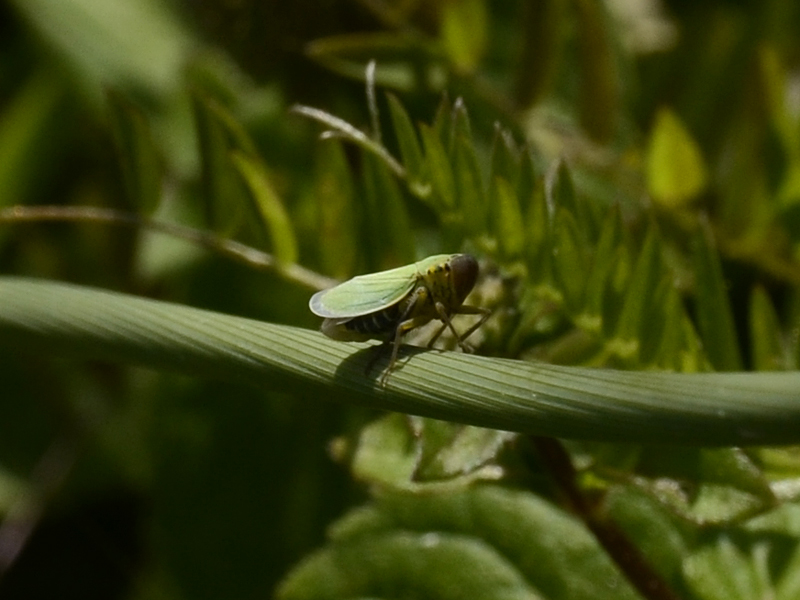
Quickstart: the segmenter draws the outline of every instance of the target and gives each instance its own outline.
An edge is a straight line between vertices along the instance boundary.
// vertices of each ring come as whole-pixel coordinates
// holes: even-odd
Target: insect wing
[[[416,264],[381,272],[358,276],[333,288],[316,293],[309,302],[309,307],[314,314],[325,318],[342,319],[357,317],[383,309],[399,301],[412,290],[417,280],[417,272]]]

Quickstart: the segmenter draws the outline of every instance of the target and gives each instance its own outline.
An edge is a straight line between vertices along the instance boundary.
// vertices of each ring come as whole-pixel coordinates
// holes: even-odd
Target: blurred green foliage
[[[318,325],[305,308],[314,279],[293,276],[297,263],[336,279],[409,263],[438,252],[470,251],[480,258],[484,273],[471,301],[494,311],[477,339],[481,354],[572,365],[684,371],[797,369],[800,352],[800,43],[800,6],[779,0],[699,3],[649,0],[415,1],[7,0],[0,4],[0,264],[1,273],[66,280],[309,328]],[[603,598],[650,597],[613,563],[614,548],[602,548],[555,489],[545,460],[526,458],[522,441],[507,434],[382,414],[303,397],[197,380],[125,366],[79,362],[3,350],[0,372],[0,597],[195,598]],[[678,598],[795,598],[800,588],[800,456],[795,448],[691,449],[566,442],[581,492],[590,498],[593,518],[619,527]],[[43,206],[109,208],[234,239],[274,256],[273,269],[258,271],[146,227],[122,228],[85,217],[64,225]]]

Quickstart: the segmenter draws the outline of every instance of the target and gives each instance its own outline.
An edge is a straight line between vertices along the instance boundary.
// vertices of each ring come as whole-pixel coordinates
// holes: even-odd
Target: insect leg
[[[430,349],[447,327],[450,329],[463,351],[468,352],[472,352],[472,350],[464,341],[486,321],[492,312],[487,309],[470,306],[461,306],[452,314],[471,314],[482,315],[481,319],[463,334],[458,333],[452,324],[450,317],[443,304],[436,302],[436,309],[443,324],[427,345]]]
[[[455,314],[482,315],[478,322],[468,329],[460,338],[459,343],[460,344],[465,340],[481,326],[484,324],[491,314],[489,309],[465,305],[460,307],[455,312]]]
[[[425,294],[426,290],[421,287],[412,293],[412,296],[409,301],[399,320],[398,324],[394,332],[393,340],[388,340],[387,343],[392,343],[392,351],[390,361],[381,378],[380,383],[381,387],[384,387],[389,375],[393,368],[396,361],[402,336],[408,331],[418,326],[418,320],[415,318],[408,318],[416,306],[421,296]]]

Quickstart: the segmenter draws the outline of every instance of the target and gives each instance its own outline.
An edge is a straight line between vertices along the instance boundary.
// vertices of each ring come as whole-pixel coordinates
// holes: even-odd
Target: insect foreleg
[[[462,350],[466,352],[472,352],[472,348],[465,343],[465,340],[487,320],[491,313],[488,309],[470,306],[461,306],[452,314],[465,314],[482,315],[481,319],[463,334],[459,334],[452,324],[450,317],[442,303],[436,302],[436,309],[443,324],[429,342],[427,347],[431,348],[441,335],[445,329],[449,328],[455,337]]]

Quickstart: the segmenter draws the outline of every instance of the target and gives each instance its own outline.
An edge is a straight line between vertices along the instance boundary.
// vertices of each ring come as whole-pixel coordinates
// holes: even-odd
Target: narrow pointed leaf
[[[554,242],[552,262],[553,266],[554,281],[562,292],[568,309],[572,315],[577,316],[583,307],[587,268],[585,252],[586,244],[571,213],[564,209],[557,211],[553,238]]]
[[[520,151],[510,132],[496,125],[493,141],[491,157],[491,178],[502,177],[516,188],[518,184],[523,156]]]
[[[651,227],[637,261],[625,298],[616,333],[616,338],[624,344],[630,345],[634,354],[638,355],[642,335],[651,323],[648,318],[651,314],[652,305],[658,284],[661,278],[661,252],[655,228]]]
[[[434,207],[441,213],[446,212],[455,207],[455,185],[452,167],[444,146],[437,132],[423,123],[420,127],[425,153],[426,167],[431,179],[435,191]]]
[[[494,232],[502,255],[506,260],[514,260],[521,257],[525,244],[525,235],[524,224],[518,199],[514,189],[510,183],[501,177],[496,177],[494,181],[493,200],[492,204]]]
[[[141,214],[149,216],[155,211],[161,196],[162,164],[148,123],[143,113],[120,94],[114,91],[107,94],[112,130],[120,159],[124,182],[129,200]]]
[[[365,155],[364,160],[364,187],[368,213],[366,221],[368,229],[365,234],[369,242],[369,247],[377,250],[375,253],[381,260],[373,266],[376,270],[413,262],[415,257],[412,231],[409,217],[401,191],[395,179],[383,162],[373,156]]]
[[[231,124],[233,120],[224,109],[212,100],[201,97],[194,97],[194,105],[200,146],[202,186],[207,217],[213,229],[224,236],[230,236],[237,230],[243,220],[248,202],[246,188],[238,172],[231,161],[231,151],[244,146],[245,150],[255,154],[254,148],[242,137],[243,133]]]
[[[403,165],[407,172],[411,186],[421,188],[425,186],[425,164],[421,146],[411,120],[408,114],[399,99],[394,94],[388,94],[387,98],[395,134],[399,147]]]
[[[766,291],[763,287],[759,286],[752,291],[750,302],[750,333],[752,362],[754,370],[775,370],[787,368],[787,357],[784,347],[783,338],[778,317]]]
[[[320,144],[314,190],[314,198],[318,213],[319,246],[321,250],[319,258],[326,272],[339,279],[346,279],[354,274],[360,257],[359,247],[358,224],[360,216],[357,207],[355,185],[352,172],[347,162],[340,140],[330,140],[324,144]]]
[[[454,161],[454,171],[460,214],[464,224],[465,234],[472,236],[476,236],[486,231],[487,206],[485,191],[477,156],[471,142],[462,136],[458,136],[455,142]]]
[[[700,333],[709,359],[714,368],[721,371],[733,371],[741,369],[742,364],[732,311],[719,257],[711,239],[711,233],[708,227],[703,227],[694,240],[694,256],[696,279],[696,310]]]
[[[252,212],[258,221],[259,229],[267,232],[272,252],[278,261],[288,264],[296,263],[299,256],[298,247],[292,223],[277,193],[269,180],[265,167],[259,160],[239,151],[234,151],[231,155],[231,160],[241,176],[250,192],[250,197],[253,208]]]

